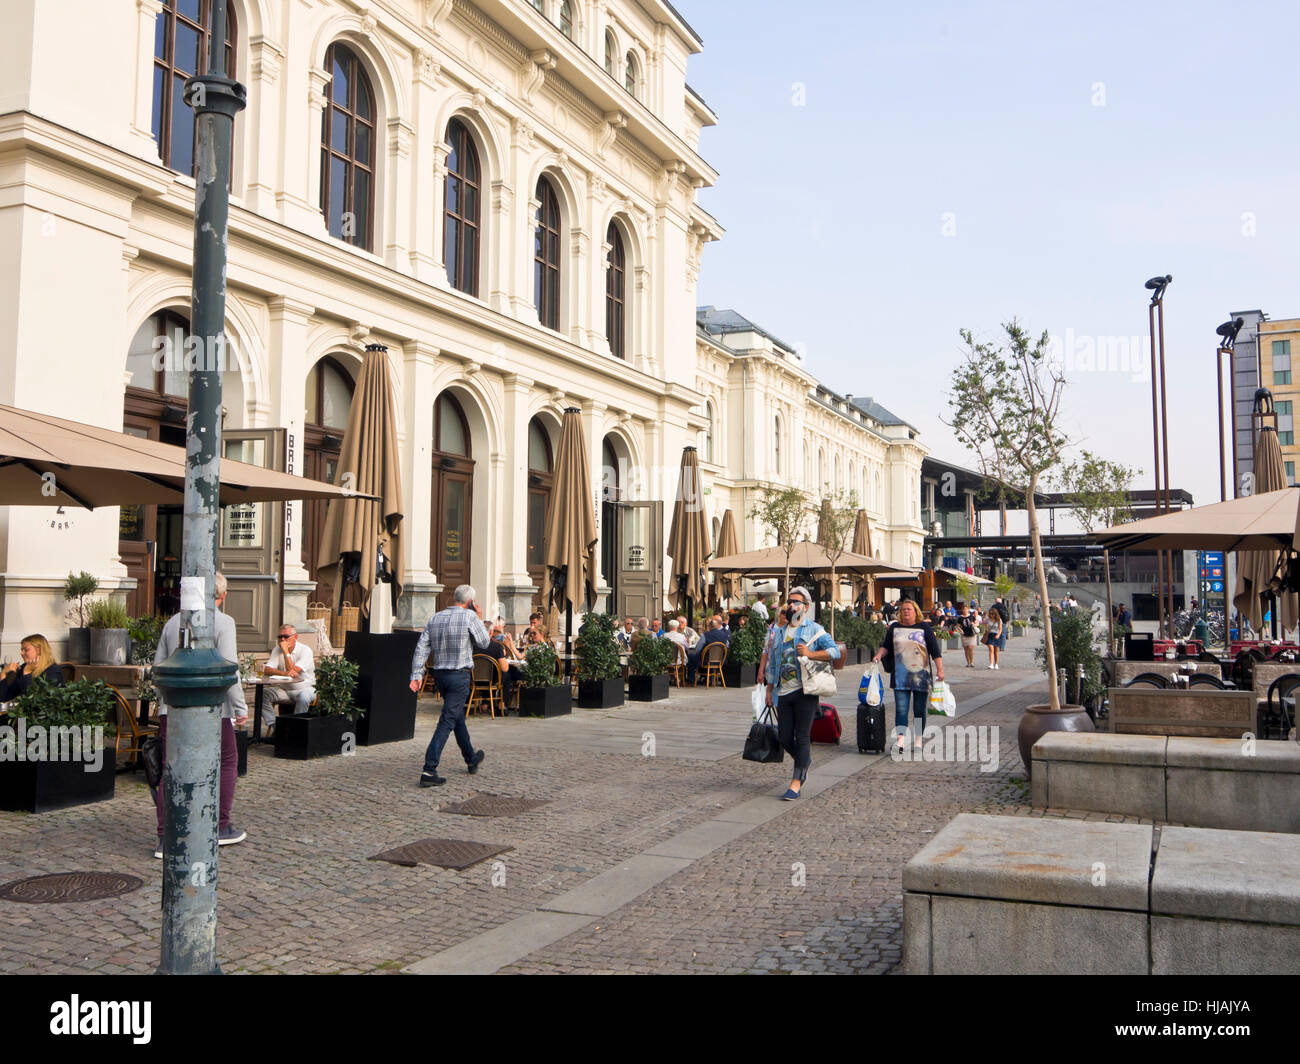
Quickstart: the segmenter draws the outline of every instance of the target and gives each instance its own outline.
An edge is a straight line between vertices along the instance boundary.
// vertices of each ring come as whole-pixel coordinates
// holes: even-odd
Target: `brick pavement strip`
[[[542,720],[471,720],[471,732],[489,755],[478,777],[464,774],[453,745],[444,766],[447,787],[422,791],[415,784],[437,705],[422,701],[416,739],[315,762],[276,761],[265,747],[251,751],[249,776],[239,782],[234,816],[250,839],[220,852],[219,958],[227,972],[395,972],[457,946],[463,957],[477,951],[487,971],[694,971],[887,970],[897,965],[901,912],[896,903],[903,862],[956,811],[997,809],[1029,815],[1027,790],[1013,783],[1014,723],[1029,694],[1003,698],[960,722],[1002,724],[1003,767],[987,776],[967,766],[893,764],[885,757],[860,758],[852,749],[857,671],[848,670],[838,697],[848,745],[816,749],[808,797],[797,804],[775,801],[786,779],[780,769],[746,763],[737,756],[749,718],[747,691],[675,692],[670,702]],[[160,878],[148,791],[138,776],[119,776],[113,800],[40,816],[0,812],[0,883],[46,872],[102,869],[142,875],[147,886],[120,899],[58,906],[1,905],[0,973],[153,972],[158,958]],[[513,845],[494,881],[493,861],[459,872],[422,866],[411,870],[366,860],[384,849],[430,835]],[[654,871],[668,873],[637,895],[609,894],[600,914],[548,912],[557,907],[579,908],[584,888],[641,855],[662,859]],[[549,805],[519,816],[482,821],[437,812],[478,792],[550,800]],[[1026,667],[998,673],[953,669],[958,698],[973,698],[1032,675]],[[542,932],[531,949],[486,950],[488,934],[510,943],[522,922]],[[794,861],[807,865],[806,886],[790,887]],[[656,757],[641,756],[647,732],[653,733]],[[844,760],[868,766],[856,775],[844,775]]]

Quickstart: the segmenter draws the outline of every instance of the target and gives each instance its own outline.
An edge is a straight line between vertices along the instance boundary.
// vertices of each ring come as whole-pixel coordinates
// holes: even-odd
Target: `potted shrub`
[[[1052,618],[1053,645],[1057,672],[1064,679],[1067,704],[1084,705],[1092,716],[1095,705],[1103,690],[1101,657],[1098,637],[1093,633],[1091,615],[1076,611],[1070,614],[1055,614]],[[1035,649],[1035,659],[1046,669],[1045,648],[1041,645]]]
[[[1026,620],[1014,620],[1011,624],[1011,633],[1013,637],[1024,637],[1027,626]]]
[[[355,721],[366,711],[356,705],[353,698],[359,672],[358,665],[341,656],[329,656],[317,660],[315,669],[317,700],[306,714],[283,714],[277,717],[274,735],[275,757],[301,760],[340,754],[349,735],[355,742]]]
[[[766,623],[761,616],[751,609],[747,613],[747,619],[744,625],[740,625],[732,632],[723,669],[724,681],[728,687],[754,686],[758,682],[757,666],[762,654],[764,640],[766,633]]]
[[[90,662],[97,665],[127,665],[130,660],[130,639],[129,628],[131,621],[124,604],[112,599],[99,599],[92,603],[89,610],[90,644]]]
[[[115,784],[116,756],[116,699],[110,688],[101,681],[79,680],[67,685],[53,684],[39,677],[11,706],[8,718],[0,728],[0,809],[38,813],[112,798]]]
[[[561,678],[556,652],[548,642],[531,646],[525,654],[525,662],[520,683],[519,706],[518,712],[520,716],[551,717],[570,714],[572,710],[571,686]]]
[[[621,662],[618,647],[613,635],[615,620],[612,615],[587,613],[575,644],[579,685],[579,706],[583,708],[613,708],[624,704],[624,693]]]
[[[667,699],[669,692],[669,670],[677,656],[677,644],[666,638],[653,639],[643,638],[629,659],[628,697],[635,701],[653,701]]]
[[[99,583],[96,577],[85,571],[76,575],[69,573],[64,586],[63,594],[65,601],[76,604],[70,608],[77,624],[69,627],[66,661],[78,663],[90,663],[90,632],[87,622],[88,608],[86,600],[98,590]]]

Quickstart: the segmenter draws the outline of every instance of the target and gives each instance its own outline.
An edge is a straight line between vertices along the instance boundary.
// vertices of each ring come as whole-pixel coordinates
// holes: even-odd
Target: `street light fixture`
[[[1219,338],[1217,354],[1216,372],[1218,391],[1219,465],[1221,485],[1221,501],[1226,501],[1225,440],[1223,410],[1223,359],[1225,355],[1229,357],[1229,370],[1231,374],[1236,341],[1239,333],[1244,324],[1244,317],[1237,317],[1217,326],[1216,333]],[[1233,402],[1231,415],[1235,455],[1236,433],[1236,408]]]

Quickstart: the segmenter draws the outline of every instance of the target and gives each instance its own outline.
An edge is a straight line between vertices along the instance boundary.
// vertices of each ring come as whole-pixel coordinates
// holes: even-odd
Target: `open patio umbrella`
[[[1285,565],[1287,556],[1278,549],[1259,551],[1242,551],[1238,553],[1238,577],[1232,603],[1257,631],[1263,631],[1264,600],[1267,596],[1272,602],[1272,619],[1275,635],[1280,615],[1282,631],[1294,629],[1297,622],[1297,597],[1294,592],[1279,593],[1277,575]],[[1266,423],[1261,429],[1254,451],[1254,474],[1256,495],[1279,493],[1287,489],[1282,455],[1275,427]]]
[[[741,575],[770,577],[784,576],[786,569],[786,556],[783,548],[772,546],[746,552],[713,558],[711,565],[715,570],[733,571]],[[868,575],[883,577],[911,577],[916,575],[916,569],[903,569],[879,558],[846,552],[835,563],[836,572],[847,576]],[[806,540],[794,545],[789,562],[790,571],[795,571],[830,574],[831,564],[824,547]]]
[[[736,532],[734,513],[730,508],[724,512],[721,524],[716,552],[719,556],[735,554],[739,552],[738,540]],[[719,597],[727,599],[730,607],[730,601],[739,591],[740,579],[735,572],[721,572],[714,566],[717,593]]]
[[[569,407],[565,412],[559,445],[555,456],[553,489],[548,500],[545,528],[546,595],[553,609],[563,602],[566,614],[566,652],[571,652],[572,613],[574,605],[582,605],[589,610],[594,606],[596,591],[595,550],[598,539],[595,522],[589,464],[579,408]]]
[[[400,537],[401,493],[394,396],[388,369],[387,349],[379,345],[368,346],[349,414],[338,465],[340,479],[351,473],[356,489],[374,498],[334,500],[327,508],[319,557],[320,566],[339,565],[337,592],[340,604],[345,582],[359,584],[362,592],[361,612],[371,616],[371,590],[376,586],[379,554],[382,550],[392,585],[390,603],[376,604],[376,610],[395,610],[403,582],[404,568]],[[371,617],[373,631],[391,631],[391,614]]]
[[[1160,550],[1273,551],[1292,548],[1297,539],[1300,516],[1300,488],[1285,488],[1265,494],[1256,494],[1117,525],[1092,533],[1092,538],[1112,550],[1156,551]]]
[[[0,505],[68,506],[89,509],[126,505],[184,505],[185,448],[9,406],[0,406]],[[319,498],[330,499],[356,494],[330,484],[223,458],[220,469],[220,505]]]
[[[684,608],[689,622],[693,623],[692,605],[703,600],[705,589],[705,575],[707,560],[712,554],[696,447],[686,447],[683,452],[679,475],[679,484],[671,522],[667,552],[673,563],[671,572],[678,608]]]

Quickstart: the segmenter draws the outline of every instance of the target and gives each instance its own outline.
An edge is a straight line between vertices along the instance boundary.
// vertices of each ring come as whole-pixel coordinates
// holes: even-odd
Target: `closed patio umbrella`
[[[692,605],[703,600],[706,563],[712,552],[703,500],[703,492],[696,447],[685,447],[683,453],[679,475],[678,490],[673,512],[667,552],[672,561],[672,579],[679,609],[684,601],[688,621],[693,622]]]
[[[185,449],[119,432],[8,406],[0,406],[0,505],[67,506],[89,509],[126,505],[182,505],[184,501]],[[345,497],[345,488],[224,458],[220,467],[220,505],[243,503]]]
[[[1297,597],[1295,593],[1278,593],[1275,576],[1285,561],[1285,555],[1277,550],[1238,552],[1238,577],[1233,599],[1234,605],[1257,631],[1262,631],[1266,596],[1272,601],[1272,618],[1275,629],[1280,618],[1282,632],[1295,629],[1297,621]],[[1257,496],[1281,492],[1287,489],[1284,465],[1276,430],[1272,425],[1263,424],[1254,451],[1254,485]]]
[[[579,604],[589,610],[594,606],[596,591],[595,550],[598,539],[594,515],[589,462],[579,408],[571,407],[565,411],[560,441],[555,458],[553,487],[548,502],[545,526],[546,595],[553,608],[563,602],[566,614],[566,650],[571,649],[572,609]]]
[[[363,614],[371,614],[371,591],[375,587],[378,554],[382,550],[392,577],[391,601],[378,608],[395,610],[403,582],[404,566],[400,532],[402,502],[393,389],[388,370],[387,349],[381,345],[369,345],[366,352],[350,411],[338,464],[340,481],[350,473],[355,489],[373,498],[334,500],[327,508],[318,565],[339,565],[337,588],[340,604],[345,580],[361,584]],[[381,615],[371,620],[377,629],[391,629],[391,619]]]
[[[738,539],[736,532],[734,513],[728,508],[723,515],[716,552],[719,556],[739,553]],[[717,593],[720,599],[725,598],[729,602],[739,591],[740,580],[736,573],[719,571],[714,568]]]
[[[856,516],[855,525],[851,549],[852,553],[863,556],[872,556],[869,520],[865,509],[858,509]],[[871,591],[872,578],[868,575],[855,581],[855,602]]]

